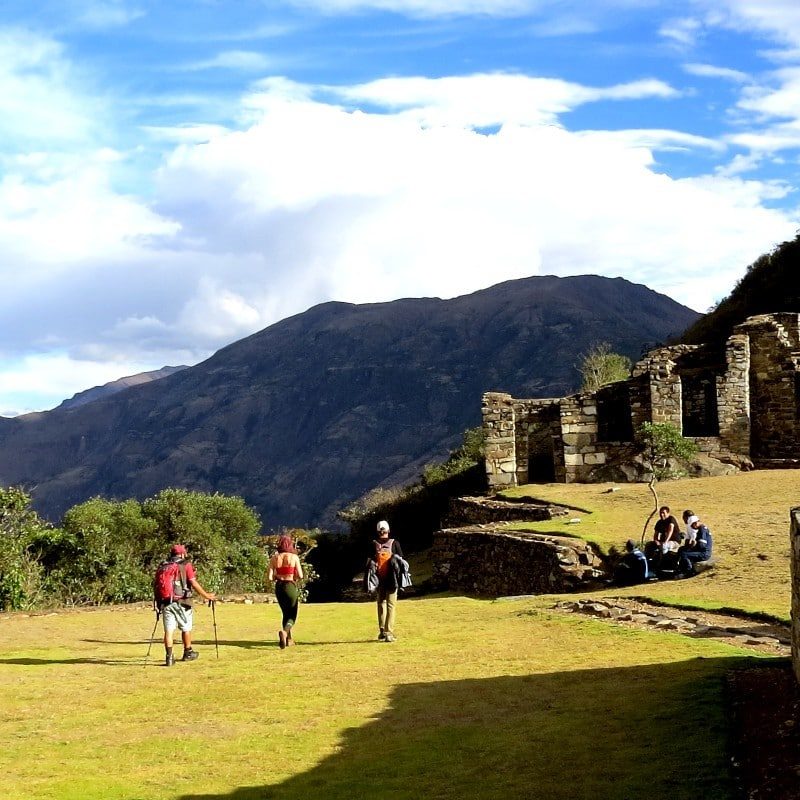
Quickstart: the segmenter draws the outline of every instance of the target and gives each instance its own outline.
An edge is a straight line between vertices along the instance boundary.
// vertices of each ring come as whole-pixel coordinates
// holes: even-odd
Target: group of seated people
[[[677,578],[690,577],[696,573],[696,564],[711,559],[713,543],[711,534],[708,528],[692,510],[682,512],[686,530],[682,530],[676,518],[672,516],[668,506],[662,506],[659,510],[659,519],[655,524],[653,538],[646,543],[643,552],[631,538],[626,542],[625,552],[614,570],[614,582],[618,585],[631,585],[655,578]]]

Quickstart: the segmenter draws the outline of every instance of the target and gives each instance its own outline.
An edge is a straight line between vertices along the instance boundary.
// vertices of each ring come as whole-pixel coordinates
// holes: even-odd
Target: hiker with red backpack
[[[192,600],[195,593],[207,601],[214,602],[217,596],[205,590],[197,580],[195,570],[188,556],[187,548],[181,544],[174,544],[171,548],[170,557],[159,565],[154,580],[154,604],[157,614],[162,615],[164,628],[165,665],[169,667],[175,663],[173,651],[173,639],[176,628],[181,631],[183,650],[182,661],[193,661],[199,657],[199,653],[192,648],[192,639],[191,635],[193,622]]]
[[[383,520],[377,523],[378,538],[373,542],[374,552],[372,556],[377,574],[377,614],[379,629],[378,641],[395,642],[394,630],[395,612],[399,587],[397,561],[394,556],[402,559],[402,550],[396,539],[390,538],[390,528],[387,521]]]

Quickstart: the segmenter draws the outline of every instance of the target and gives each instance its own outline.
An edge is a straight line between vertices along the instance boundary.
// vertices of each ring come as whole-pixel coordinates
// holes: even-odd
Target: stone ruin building
[[[722,349],[707,345],[679,345],[654,349],[635,365],[630,379],[605,386],[597,391],[550,399],[517,399],[496,391],[483,395],[483,429],[486,440],[486,468],[490,490],[533,482],[584,482],[635,479],[633,438],[642,422],[671,423],[697,444],[700,454],[724,463],[757,468],[800,466],[800,313],[778,313],[755,316],[736,326]]]

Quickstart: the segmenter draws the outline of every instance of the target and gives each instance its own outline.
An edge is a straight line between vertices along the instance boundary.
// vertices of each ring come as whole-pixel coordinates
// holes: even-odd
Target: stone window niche
[[[596,394],[597,412],[597,437],[599,442],[632,442],[634,437],[630,398],[627,383],[620,382],[601,388]]]
[[[682,432],[684,436],[695,437],[712,437],[719,436],[719,424],[716,385],[716,379],[714,373],[704,372],[692,374],[684,374],[680,376],[682,393]]]

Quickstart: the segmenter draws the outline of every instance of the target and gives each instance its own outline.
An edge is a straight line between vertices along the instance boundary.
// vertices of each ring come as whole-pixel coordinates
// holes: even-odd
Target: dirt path
[[[658,605],[643,599],[626,597],[614,598],[605,597],[601,599],[588,599],[559,601],[553,608],[566,612],[585,614],[628,626],[675,632],[695,638],[716,638],[749,649],[775,656],[789,656],[791,650],[790,625],[778,622],[727,613],[677,609],[673,607]]]

